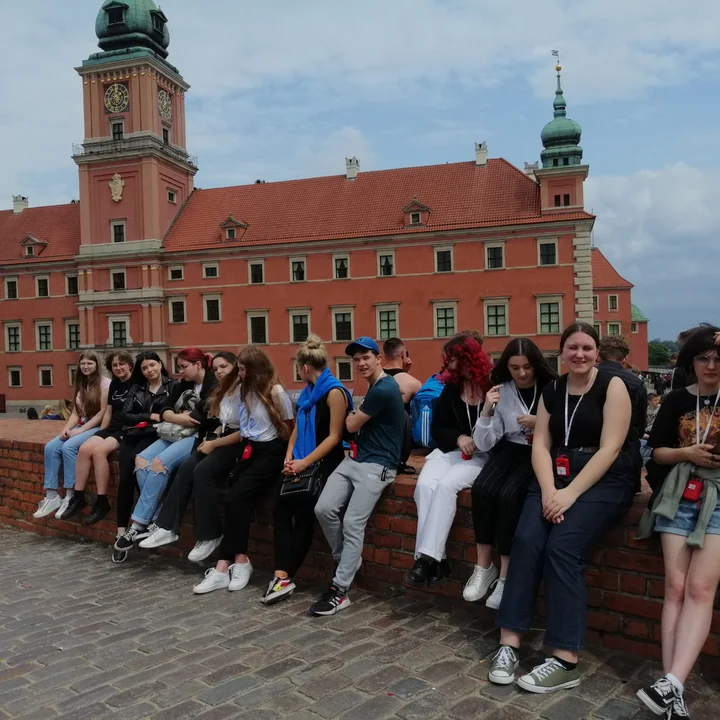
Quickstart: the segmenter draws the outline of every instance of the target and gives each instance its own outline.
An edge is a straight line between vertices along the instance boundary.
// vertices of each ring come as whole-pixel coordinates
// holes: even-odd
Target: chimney
[[[13,196],[13,214],[20,214],[29,207],[29,198],[18,194],[17,196]]]
[[[488,161],[488,151],[486,141],[481,143],[475,143],[475,156],[476,166],[486,166]]]
[[[347,180],[355,180],[359,171],[359,160],[355,157],[349,158],[351,159],[346,158],[346,176]]]
[[[526,162],[524,164],[524,170],[525,174],[529,176],[532,180],[537,181],[536,173],[539,169],[539,162],[535,161],[537,162],[531,164]]]

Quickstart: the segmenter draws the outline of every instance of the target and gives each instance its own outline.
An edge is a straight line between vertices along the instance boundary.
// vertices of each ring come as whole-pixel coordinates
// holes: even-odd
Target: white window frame
[[[65,348],[68,350],[78,350],[81,343],[78,343],[78,348],[71,348],[70,341],[70,326],[78,326],[80,329],[80,324],[79,319],[70,319],[65,321]]]
[[[66,295],[69,296],[74,297],[79,294],[79,279],[77,273],[70,273],[65,275],[65,287]],[[69,282],[70,278],[74,278],[77,280],[78,288],[78,294],[71,294],[69,291]]]
[[[599,312],[599,295],[595,294],[592,297],[592,306],[593,312]]]
[[[118,244],[122,242],[127,242],[127,225],[126,220],[110,220],[110,243],[114,244]],[[115,241],[115,226],[123,226],[123,241]]]
[[[433,327],[433,338],[449,338],[457,334],[459,325],[458,310],[458,303],[456,300],[452,301],[438,300],[440,301],[432,301]],[[438,332],[438,320],[437,311],[440,309],[447,309],[450,308],[454,310],[454,329],[452,334],[440,336]]]
[[[74,386],[75,382],[75,377],[77,370],[77,364],[68,365],[68,383],[70,387]]]
[[[639,332],[639,325],[637,321],[631,321],[631,334],[638,334]]]
[[[352,359],[347,357],[336,357],[335,360],[335,376],[342,382],[353,382],[354,378],[353,365]],[[339,368],[341,363],[347,363],[350,369],[350,375],[349,379],[340,379],[340,372]]]
[[[38,387],[54,387],[54,380],[53,365],[39,365],[38,368]],[[50,379],[51,381],[49,385],[42,384],[42,375],[43,371],[50,371]]]
[[[8,374],[8,388],[22,388],[22,366],[7,366]],[[19,373],[19,384],[15,385],[12,384],[12,373],[16,371]]]
[[[202,263],[202,275],[203,279],[218,279],[220,276],[220,267],[219,263]],[[214,277],[206,275],[209,268],[215,268],[216,274]]]
[[[332,254],[332,267],[333,279],[337,279],[344,280],[351,278],[350,257],[350,253],[342,253],[338,254]],[[339,278],[337,275],[336,265],[336,261],[341,259],[345,259],[347,266],[347,278]]]
[[[187,319],[187,304],[185,296],[171,296],[167,298],[168,302],[168,320],[169,324],[186,324],[188,320]],[[173,303],[178,303],[176,302],[181,302],[183,306],[183,321],[174,321],[173,316]]]
[[[450,245],[451,246],[439,246],[433,248],[434,256],[434,273],[446,274],[454,272],[455,268],[454,257],[454,246]],[[440,271],[438,268],[438,252],[450,252],[450,264],[451,266],[449,271],[444,270]]]
[[[608,336],[619,336],[622,334],[621,329],[622,331],[621,322],[608,322],[607,325],[608,332],[607,333]],[[613,333],[611,328],[617,328],[617,332]]]
[[[50,279],[49,275],[35,275],[35,282],[36,298],[47,298],[51,297],[50,286]],[[39,284],[41,280],[46,280],[48,293],[47,295],[40,295],[39,290]]]
[[[177,196],[178,194],[176,190],[168,188],[167,191],[167,199],[169,203],[173,204],[177,204]]]
[[[202,298],[203,302],[203,323],[215,323],[222,322],[222,295],[217,293],[213,294],[203,294]],[[211,300],[218,300],[218,310],[219,318],[216,320],[209,320],[208,315],[207,302]]]
[[[14,321],[4,323],[5,347],[5,352],[8,353],[22,352],[22,326],[21,322]],[[9,350],[9,329],[16,328],[19,330],[18,336],[19,340],[19,346],[17,350]]]
[[[562,333],[564,325],[563,322],[563,295],[536,295],[536,311],[537,333],[539,335],[557,335]],[[541,317],[541,304],[546,304],[548,303],[557,303],[559,319],[558,324],[559,328],[557,332],[552,331],[546,332],[542,332]]]
[[[225,228],[225,239],[228,240],[236,240],[237,238],[237,228],[235,227],[227,227],[229,228]]]
[[[378,250],[376,253],[376,263],[377,277],[393,277],[397,276],[397,267],[396,263],[395,250],[391,249],[392,250]],[[381,257],[391,256],[392,260],[392,266],[393,272],[389,275],[381,275]]]
[[[4,278],[4,300],[16,300],[20,298],[19,293],[19,282],[17,276],[13,276]],[[11,281],[15,283],[15,290],[16,298],[8,298],[8,285]]]
[[[174,265],[168,267],[168,282],[178,282],[184,280],[184,265]],[[173,278],[172,275],[173,271],[180,271],[180,278]]]
[[[265,262],[264,258],[262,259],[252,259],[247,261],[248,275],[248,284],[253,285],[258,285],[265,284],[266,279],[265,270]],[[258,265],[258,264],[262,266],[262,283],[253,283],[252,278],[252,273],[251,269],[253,265]]]
[[[116,314],[107,314],[108,328],[108,338],[105,344],[109,347],[115,347],[113,344],[113,322],[124,322],[126,327],[126,343],[129,347],[133,342],[130,334],[131,326],[131,315],[128,313],[118,313]]]
[[[419,211],[413,211],[409,213],[410,225],[418,225],[422,224],[422,213]]]
[[[509,297],[492,297],[490,298],[483,298],[483,307],[484,335],[487,337],[506,337],[510,335],[509,301]],[[505,310],[505,333],[495,334],[490,332],[489,315],[488,311],[491,306],[503,306]]]
[[[619,312],[619,294],[608,294],[608,312]],[[615,300],[615,308],[612,307],[612,301],[613,297]]]
[[[542,354],[553,369],[559,374],[561,373],[561,369],[560,365],[561,361],[560,356],[556,352],[548,351],[544,351]]]
[[[127,291],[128,287],[127,280],[127,273],[126,268],[122,267],[115,267],[110,269],[110,292],[123,292]],[[123,289],[114,289],[114,276],[117,274],[123,274]]]
[[[381,312],[394,311],[395,313],[395,323],[396,327],[394,335],[388,336],[389,337],[401,337],[400,331],[399,302],[393,303],[383,303],[375,305],[376,329],[376,337],[380,340],[384,340],[389,339],[382,336],[381,331],[381,323],[380,316]]]
[[[289,257],[289,275],[291,283],[296,283],[307,282],[308,278],[308,269],[307,258],[304,256],[299,256],[295,257]],[[295,280],[293,270],[293,263],[303,263],[303,276],[304,276],[302,280]]]
[[[294,337],[294,332],[293,317],[302,315],[307,316],[308,331],[308,335],[312,334],[311,321],[311,311],[310,307],[298,307],[289,309],[289,340],[291,344],[298,344],[305,341],[297,341]]]
[[[35,257],[35,246],[31,244],[25,246],[25,256],[28,257]]]
[[[246,310],[247,318],[247,330],[248,344],[258,344],[265,345],[269,344],[269,314],[268,310]],[[265,320],[265,343],[255,343],[252,338],[252,326],[251,322],[252,318],[263,317]]]
[[[53,350],[53,336],[52,321],[46,320],[35,320],[35,332],[36,352],[49,352]],[[46,349],[40,349],[40,327],[50,327],[50,347]]]
[[[332,337],[334,342],[351,342],[355,335],[354,306],[331,306]],[[337,338],[336,327],[336,315],[342,313],[350,313],[350,322],[351,328],[349,340],[340,340]]]
[[[497,242],[488,242],[484,244],[485,262],[485,270],[496,270],[505,269],[507,266],[505,250],[505,241],[499,241]],[[498,268],[489,266],[489,250],[499,248],[502,250],[502,265]]]
[[[294,383],[302,383],[303,381],[300,372],[298,363],[296,358],[293,358],[291,362],[292,362],[292,366],[293,380]]]
[[[559,245],[558,238],[537,238],[537,263],[538,267],[555,267],[559,265]],[[543,264],[541,261],[541,245],[554,245],[555,251],[555,262],[550,264]]]

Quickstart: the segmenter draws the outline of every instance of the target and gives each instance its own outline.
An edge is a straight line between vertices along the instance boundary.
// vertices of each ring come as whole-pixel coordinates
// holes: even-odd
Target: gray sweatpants
[[[331,548],[332,554],[338,565],[333,583],[345,590],[351,585],[359,565],[362,554],[366,524],[378,500],[385,489],[395,480],[396,468],[387,469],[385,482],[381,480],[384,466],[374,463],[359,463],[347,457],[329,477],[315,507],[315,513]],[[346,508],[344,518],[340,521],[340,513]]]

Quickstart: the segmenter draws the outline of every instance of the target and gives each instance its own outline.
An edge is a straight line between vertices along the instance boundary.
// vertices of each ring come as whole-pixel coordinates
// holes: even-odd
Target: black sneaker
[[[410,586],[420,587],[424,586],[428,581],[431,574],[433,562],[427,558],[422,557],[417,559],[412,569],[407,576],[406,581]]]
[[[673,704],[667,712],[666,716],[666,720],[684,720],[689,718],[689,714],[682,695],[675,697]]]
[[[106,496],[99,496],[96,500],[92,508],[90,513],[83,518],[83,524],[88,525],[93,525],[101,520],[110,512],[111,508],[110,504]]]
[[[431,573],[428,579],[428,583],[429,587],[436,587],[445,583],[451,575],[451,570],[449,562],[445,559],[441,561],[434,563],[431,570]]]
[[[637,690],[637,696],[655,715],[662,715],[667,713],[672,707],[679,695],[673,683],[664,676],[648,687]]]
[[[275,577],[270,581],[266,591],[259,601],[266,605],[271,605],[276,603],[285,598],[289,597],[295,590],[296,586],[291,578],[281,578]]]
[[[128,557],[128,551],[119,551],[114,549],[112,553],[111,559],[113,563],[118,564],[122,563],[126,561]]]
[[[349,606],[351,603],[346,591],[342,590],[334,584],[309,608],[310,615],[323,616],[334,615],[339,611]]]
[[[67,520],[79,513],[86,507],[87,503],[83,492],[76,491],[73,496],[69,501],[69,503],[66,509],[58,519]]]
[[[132,549],[135,543],[139,539],[138,536],[139,530],[131,527],[122,535],[118,537],[114,545],[114,549],[118,551],[127,553],[131,549]]]

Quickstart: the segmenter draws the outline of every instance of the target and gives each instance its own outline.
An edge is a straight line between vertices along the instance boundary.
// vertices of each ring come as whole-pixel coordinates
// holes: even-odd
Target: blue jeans
[[[75,470],[78,453],[81,445],[93,435],[99,431],[99,426],[76,435],[66,440],[58,436],[46,444],[44,450],[44,488],[57,490],[59,486],[59,472],[61,463],[63,468],[63,488],[73,490],[75,482]]]
[[[175,442],[159,439],[136,456],[143,459],[148,463],[147,467],[136,469],[135,474],[140,491],[140,495],[132,516],[132,520],[145,526],[156,516],[159,509],[160,500],[168,483],[171,472],[191,455],[196,439],[195,435]],[[159,459],[163,467],[163,471],[159,472],[150,469],[150,464],[155,459]]]

